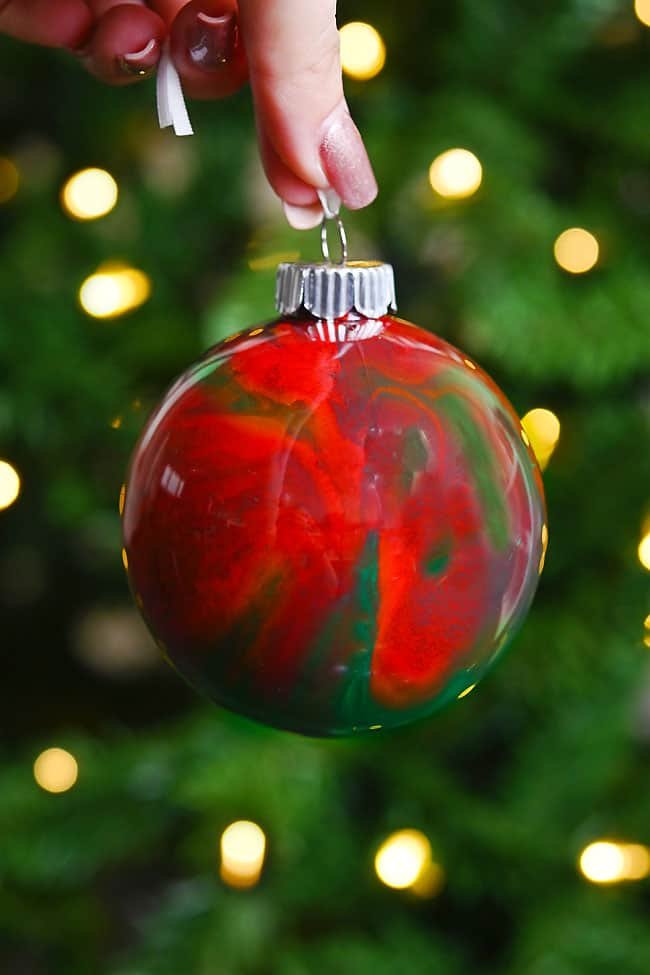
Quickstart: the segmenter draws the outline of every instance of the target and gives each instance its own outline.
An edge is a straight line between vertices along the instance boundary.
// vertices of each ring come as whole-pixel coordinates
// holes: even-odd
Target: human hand
[[[321,214],[316,189],[331,186],[351,210],[364,207],[376,197],[377,187],[363,142],[347,108],[343,93],[334,0],[147,0],[12,0],[0,0],[0,31],[30,42],[71,49],[91,73],[110,84],[126,85],[138,81],[155,71],[166,38],[187,95],[198,98],[223,98],[240,88],[249,74],[254,98],[260,150],[267,177],[284,204],[288,221],[300,230],[317,224]]]

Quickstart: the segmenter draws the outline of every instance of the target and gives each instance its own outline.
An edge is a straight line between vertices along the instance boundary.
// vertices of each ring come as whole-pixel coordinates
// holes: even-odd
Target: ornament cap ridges
[[[284,263],[279,265],[276,280],[276,307],[279,313],[289,315],[298,315],[306,313],[318,319],[337,319],[353,311],[367,318],[378,318],[396,309],[394,275],[392,266],[386,263],[374,261],[353,261],[342,264],[314,263]]]

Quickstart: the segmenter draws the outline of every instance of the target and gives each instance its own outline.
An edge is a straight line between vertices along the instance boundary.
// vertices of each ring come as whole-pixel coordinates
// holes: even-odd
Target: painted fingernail
[[[378,189],[371,165],[360,134],[350,115],[345,103],[341,103],[324,122],[320,150],[320,159],[330,184],[337,192],[346,206],[351,209],[359,209],[369,204],[375,199]]]
[[[160,56],[160,47],[156,39],[151,39],[146,46],[139,51],[122,55],[118,57],[118,62],[122,71],[127,74],[133,77],[146,77],[152,73],[158,63]]]
[[[294,205],[283,202],[283,210],[288,223],[293,229],[300,230],[308,230],[317,226],[321,223],[323,216],[323,211],[320,204],[315,204],[303,206]]]
[[[211,71],[217,69],[232,59],[237,41],[238,28],[236,15],[232,13],[214,17],[200,11],[193,23],[187,30],[186,41],[190,57],[193,63],[204,70]]]

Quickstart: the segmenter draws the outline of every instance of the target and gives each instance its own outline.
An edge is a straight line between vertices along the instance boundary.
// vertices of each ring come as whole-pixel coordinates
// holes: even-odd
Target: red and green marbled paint
[[[374,322],[350,317],[332,323],[287,319],[235,336],[212,349],[174,384],[145,427],[131,464],[123,516],[131,588],[149,626],[178,672],[221,705],[275,726],[318,736],[344,735],[403,724],[429,713],[477,682],[522,622],[536,588],[546,537],[544,501],[540,475],[515,413],[493,382],[455,348],[412,324],[387,316]]]

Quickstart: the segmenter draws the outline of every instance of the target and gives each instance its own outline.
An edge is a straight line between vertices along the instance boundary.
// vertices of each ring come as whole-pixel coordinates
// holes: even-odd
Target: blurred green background
[[[288,230],[257,162],[249,92],[221,104],[191,104],[196,137],[182,140],[156,129],[153,83],[114,91],[83,75],[71,57],[0,38],[0,456],[22,478],[19,498],[0,512],[0,620],[3,656],[0,791],[0,969],[4,975],[372,975],[474,975],[646,975],[650,969],[650,791],[646,780],[650,758],[650,552],[638,545],[650,530],[650,73],[650,3],[609,0],[415,2],[341,2],[338,22],[368,21],[386,44],[386,65],[373,79],[345,81],[353,113],[365,135],[381,188],[375,205],[346,219],[353,256],[389,259],[396,267],[400,315],[439,333],[477,358],[502,386],[521,415],[541,406],[560,419],[560,440],[545,473],[551,544],[536,603],[510,655],[478,689],[442,714],[405,731],[353,742],[322,742],[264,729],[203,703],[161,662],[131,603],[121,563],[118,499],[127,459],[147,413],[176,374],[215,340],[273,315],[273,270],[280,259],[317,256],[317,236]],[[79,288],[108,261],[143,271],[139,307],[117,317],[95,318],[80,306]],[[101,220],[73,221],[60,204],[60,190],[72,173],[91,165],[107,169],[120,187],[117,206]],[[267,843],[261,871],[242,889],[221,861],[220,836],[238,819],[259,823]],[[444,198],[428,182],[431,161],[453,146],[469,149],[483,164],[483,183],[465,199]],[[587,229],[599,243],[598,261],[586,273],[568,273],[554,259],[554,240],[572,226]],[[394,890],[378,877],[374,858],[381,844],[402,828],[415,830],[415,868],[403,837],[392,838],[392,878],[411,885]],[[53,746],[73,755],[79,778],[65,792],[66,761],[57,770]],[[0,492],[11,493],[11,470],[4,466]]]

